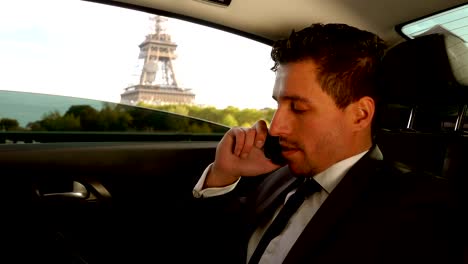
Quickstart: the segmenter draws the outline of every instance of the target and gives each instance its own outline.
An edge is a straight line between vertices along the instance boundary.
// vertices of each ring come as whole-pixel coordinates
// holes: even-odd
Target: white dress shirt
[[[315,175],[314,178],[321,186],[322,190],[308,197],[304,202],[292,216],[287,225],[280,235],[274,238],[267,247],[259,263],[282,263],[295,242],[303,231],[308,223],[312,218],[328,196],[338,184],[351,167],[363,156],[368,152],[368,150],[341,161],[333,165],[324,171]],[[211,163],[205,170],[201,177],[193,189],[193,194],[195,198],[208,197],[224,194],[233,190],[240,179],[236,182],[228,186],[219,188],[210,188],[202,189],[206,176],[211,167]],[[277,209],[274,217],[264,226],[258,227],[250,238],[247,251],[247,262],[251,257],[263,234],[274,219],[281,208]],[[285,202],[295,191],[294,189],[286,197]]]

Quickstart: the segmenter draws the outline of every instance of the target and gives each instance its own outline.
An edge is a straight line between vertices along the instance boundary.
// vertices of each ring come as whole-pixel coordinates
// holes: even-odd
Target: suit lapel
[[[296,178],[291,175],[288,165],[279,169],[275,172],[268,176],[261,185],[257,189],[259,194],[255,196],[255,201],[251,205],[249,216],[248,218],[252,228],[252,232],[263,220],[264,219],[269,218],[274,212],[281,202],[284,202],[285,197],[285,193],[289,190],[291,186],[294,182]]]
[[[319,249],[321,244],[326,238],[337,224],[338,220],[342,219],[358,200],[367,188],[369,183],[369,179],[375,174],[379,167],[382,157],[380,150],[375,146],[353,166],[329,196],[308,224],[305,229],[296,242],[285,259],[284,263],[300,263],[312,259],[315,253],[314,249]]]

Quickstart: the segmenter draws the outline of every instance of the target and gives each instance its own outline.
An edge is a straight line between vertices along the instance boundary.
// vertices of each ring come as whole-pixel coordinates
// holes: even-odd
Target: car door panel
[[[30,226],[31,252],[38,260],[50,263],[95,263],[112,262],[125,259],[129,261],[159,259],[170,256],[180,240],[184,241],[184,221],[190,221],[190,212],[188,204],[194,184],[205,168],[213,160],[217,141],[202,142],[72,143],[34,144],[0,145],[0,166],[4,174],[16,179],[26,190],[31,185],[31,216],[27,222]]]

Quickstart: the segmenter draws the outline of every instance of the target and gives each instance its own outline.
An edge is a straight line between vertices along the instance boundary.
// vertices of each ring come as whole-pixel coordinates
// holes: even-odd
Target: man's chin
[[[288,161],[289,168],[292,174],[299,176],[311,175],[311,171],[305,168],[303,167],[305,166],[301,166],[296,162],[292,161]]]

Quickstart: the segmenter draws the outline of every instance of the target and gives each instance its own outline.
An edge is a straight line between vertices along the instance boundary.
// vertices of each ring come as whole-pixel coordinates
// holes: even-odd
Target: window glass
[[[424,33],[434,27],[439,25],[461,38],[466,42],[468,41],[468,4],[462,6],[421,19],[415,21],[404,25],[401,30],[403,34],[411,38]]]
[[[2,3],[0,9],[0,87],[0,116],[1,130],[6,131],[5,123],[18,122],[18,130],[31,131],[34,125],[53,115],[64,119],[67,112],[73,111],[84,102],[98,112],[113,104],[113,110],[118,105],[162,110],[216,123],[226,127],[238,125],[250,125],[259,118],[270,120],[276,105],[271,95],[275,75],[270,69],[273,64],[270,58],[270,46],[241,36],[189,22],[128,9],[77,0],[21,0]],[[70,104],[74,99],[85,100],[76,105]],[[60,96],[56,98],[38,96],[38,94]],[[38,104],[48,107],[41,108],[27,107]],[[74,121],[83,122],[82,118]]]

